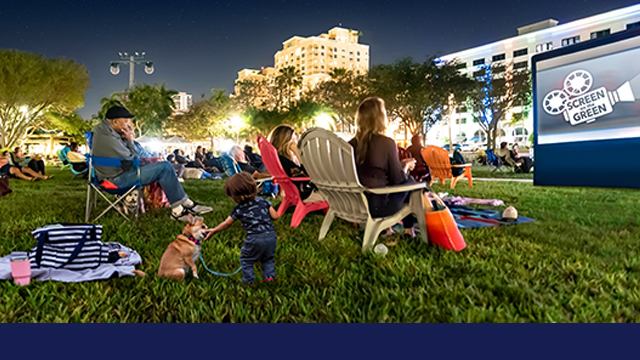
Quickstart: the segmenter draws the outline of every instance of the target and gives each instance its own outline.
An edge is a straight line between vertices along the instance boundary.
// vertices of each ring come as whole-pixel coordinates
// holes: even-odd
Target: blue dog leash
[[[215,272],[209,269],[206,265],[203,259],[202,254],[200,254],[200,259],[202,263],[206,270],[212,274],[220,276],[231,276],[237,274],[242,268],[243,267],[238,268],[235,272],[231,273],[221,273]]]
[[[212,274],[220,276],[231,276],[237,274],[242,268],[243,267],[238,268],[235,272],[231,273],[221,273],[215,272],[209,269],[206,265],[203,259],[202,254],[200,254],[200,259],[202,263],[206,270]],[[191,236],[183,233],[182,235],[192,241],[197,245],[200,245],[198,240]]]

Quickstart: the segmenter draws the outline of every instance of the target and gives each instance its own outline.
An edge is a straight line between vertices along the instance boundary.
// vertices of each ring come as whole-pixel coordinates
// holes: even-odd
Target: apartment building
[[[172,98],[174,102],[175,106],[174,113],[183,113],[187,111],[192,105],[193,101],[192,99],[192,95],[185,92],[178,92],[178,94],[173,95]]]
[[[597,38],[621,31],[640,26],[640,4],[615,10],[562,24],[553,18],[518,28],[517,36],[442,56],[440,60],[447,61],[456,60],[459,64],[460,72],[469,76],[478,76],[482,66],[487,64],[496,65],[503,71],[515,69],[531,68],[531,57],[535,54]],[[462,106],[455,111],[452,120],[452,140],[457,141],[476,139],[480,140],[486,136],[470,112]],[[514,125],[509,125],[511,113],[499,123],[499,140],[511,142],[526,142],[533,131],[533,123],[532,112],[529,110],[529,117],[521,123]],[[428,134],[428,139],[435,142],[448,136],[448,124],[442,123],[433,127]],[[512,111],[518,113],[524,109],[517,107]]]
[[[309,37],[293,36],[282,43],[282,49],[276,52],[274,56],[274,67],[268,67],[260,70],[246,69],[239,71],[236,83],[245,80],[264,80],[276,78],[282,68],[293,67],[299,71],[302,76],[304,88],[310,88],[323,81],[327,80],[331,71],[336,68],[344,68],[352,71],[357,75],[368,72],[370,62],[369,45],[358,43],[359,37],[359,31],[338,27],[334,27],[324,34]],[[238,92],[238,86],[234,89]]]

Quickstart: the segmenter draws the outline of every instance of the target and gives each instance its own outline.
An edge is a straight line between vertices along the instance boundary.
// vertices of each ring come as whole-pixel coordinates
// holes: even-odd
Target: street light
[[[153,62],[144,60],[145,52],[140,53],[136,52],[132,55],[130,55],[126,52],[118,52],[120,59],[118,60],[111,61],[110,66],[110,72],[114,75],[118,75],[120,71],[119,64],[128,64],[130,68],[129,77],[129,89],[133,89],[134,83],[134,66],[138,64],[144,64],[145,68],[145,73],[151,75],[154,71],[154,67]]]
[[[236,142],[237,144],[239,141],[239,133],[244,124],[240,116],[239,115],[235,115],[230,119],[232,127],[233,128],[235,128],[237,133]]]

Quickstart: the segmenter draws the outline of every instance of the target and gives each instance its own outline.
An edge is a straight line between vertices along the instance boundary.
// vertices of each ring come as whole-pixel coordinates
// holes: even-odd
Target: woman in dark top
[[[415,134],[411,140],[412,145],[407,148],[407,150],[412,156],[416,161],[415,168],[411,171],[411,175],[413,176],[416,181],[422,181],[426,180],[428,183],[430,173],[429,169],[422,156],[421,152],[423,148],[422,144],[422,140],[419,134]]]
[[[377,97],[371,97],[366,99],[360,104],[356,114],[357,131],[355,137],[349,142],[354,148],[357,172],[360,181],[365,187],[374,188],[414,183],[414,179],[406,174],[415,167],[415,159],[406,159],[401,162],[398,156],[398,148],[394,140],[384,135],[387,125],[387,118],[383,100]],[[384,195],[375,195],[366,193],[369,204],[371,216],[377,218],[389,216],[399,211],[405,204],[409,202],[410,196],[409,192]],[[410,215],[403,219],[405,233],[414,236],[413,226],[416,218]]]
[[[288,176],[293,178],[298,177],[309,177],[299,159],[297,144],[297,136],[292,128],[287,125],[280,125],[273,130],[270,136],[270,142],[274,147],[278,153],[280,162],[285,172]],[[309,181],[294,181],[298,188],[301,198],[310,202],[325,200],[316,192],[317,188]]]

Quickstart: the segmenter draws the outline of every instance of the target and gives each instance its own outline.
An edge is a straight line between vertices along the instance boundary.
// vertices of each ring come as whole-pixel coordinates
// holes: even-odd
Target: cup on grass
[[[10,256],[12,276],[16,284],[21,286],[28,285],[30,281],[31,275],[30,261],[26,252],[13,252]]]

